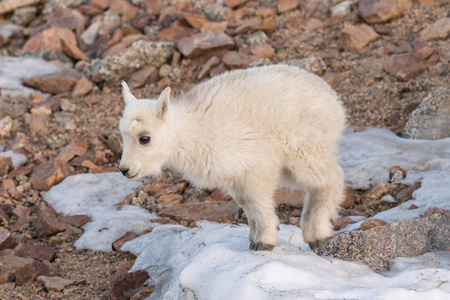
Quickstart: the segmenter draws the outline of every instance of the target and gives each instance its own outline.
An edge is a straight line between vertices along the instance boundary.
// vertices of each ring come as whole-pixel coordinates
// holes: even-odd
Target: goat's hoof
[[[327,239],[317,240],[308,243],[311,249],[313,249],[324,248],[330,239],[331,238],[325,238]]]
[[[250,244],[250,248],[251,250],[260,251],[271,251],[275,246],[276,245],[261,243],[263,242],[256,242],[258,243],[251,242]]]

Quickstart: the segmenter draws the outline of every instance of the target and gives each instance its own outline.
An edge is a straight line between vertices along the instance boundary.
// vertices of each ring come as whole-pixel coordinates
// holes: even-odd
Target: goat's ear
[[[125,81],[122,81],[122,91],[123,97],[125,104],[127,104],[131,102],[136,100],[135,96],[132,94],[128,86]]]
[[[164,116],[164,115],[168,108],[170,100],[170,95],[171,91],[170,87],[166,87],[166,89],[162,92],[157,101],[156,107],[156,111],[159,117],[160,116],[162,119]]]

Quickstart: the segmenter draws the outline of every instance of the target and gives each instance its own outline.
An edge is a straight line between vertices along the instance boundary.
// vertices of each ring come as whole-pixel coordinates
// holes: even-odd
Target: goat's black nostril
[[[128,167],[127,169],[123,168],[119,168],[119,169],[123,175],[127,175],[125,174],[129,171]]]

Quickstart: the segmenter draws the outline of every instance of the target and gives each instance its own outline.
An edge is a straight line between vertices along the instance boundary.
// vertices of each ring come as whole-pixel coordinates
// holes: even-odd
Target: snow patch
[[[157,217],[139,206],[125,206],[119,211],[114,205],[125,199],[128,194],[135,192],[137,188],[141,186],[142,182],[134,182],[127,180],[121,173],[105,173],[103,174],[81,174],[70,176],[51,189],[44,195],[44,199],[47,203],[51,204],[56,211],[61,212],[66,215],[84,214],[88,215],[92,218],[90,222],[83,226],[85,232],[80,239],[76,241],[75,246],[81,249],[89,249],[110,252],[112,249],[112,243],[130,231],[140,234],[144,231],[151,228],[150,219]]]
[[[341,166],[344,168],[346,184],[356,189],[365,189],[374,184],[389,181],[390,169],[394,166],[399,166],[408,173],[402,184],[412,184],[416,181],[422,181],[422,187],[413,193],[414,200],[407,201],[394,208],[377,214],[373,218],[382,219],[390,223],[403,219],[411,219],[421,217],[428,207],[433,206],[450,209],[450,184],[450,138],[438,140],[417,140],[405,139],[397,136],[387,129],[368,128],[361,132],[354,132],[353,127],[346,131],[340,145]],[[359,223],[349,225],[347,229],[358,228]],[[419,207],[413,210],[407,210],[412,203]]]
[[[449,286],[441,284],[450,281],[450,252],[441,252],[429,253],[421,257],[396,259],[392,271],[381,274],[375,273],[362,263],[342,261],[337,259],[317,256],[312,252],[299,249],[299,243],[302,249],[310,248],[301,239],[301,229],[294,226],[280,225],[278,245],[271,252],[257,252],[248,250],[248,226],[239,226],[201,221],[196,228],[190,229],[179,226],[160,226],[152,232],[124,244],[122,250],[129,251],[138,257],[131,271],[146,270],[151,278],[149,284],[156,284],[156,291],[148,299],[282,299],[402,299],[403,297],[443,299],[450,296]]]
[[[30,78],[63,71],[71,68],[70,63],[63,64],[61,63],[51,63],[39,58],[25,57],[0,57],[0,88],[2,88],[2,95],[21,96],[27,96],[31,93],[43,94],[40,91],[23,86],[22,81]]]
[[[19,154],[14,152],[10,150],[4,152],[0,152],[0,157],[11,157],[14,169],[15,168],[22,165],[24,165],[27,161],[27,157],[23,154]],[[3,149],[2,145],[1,147],[0,145],[0,151],[4,150]]]

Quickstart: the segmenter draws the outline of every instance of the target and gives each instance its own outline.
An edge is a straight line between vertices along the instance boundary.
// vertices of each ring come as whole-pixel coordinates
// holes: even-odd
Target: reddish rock
[[[168,188],[162,189],[160,190],[155,193],[155,197],[159,197],[164,195],[175,194],[180,194],[184,191],[186,187],[186,183],[184,182],[182,182],[175,185],[167,187]]]
[[[150,194],[154,194],[163,189],[165,189],[171,186],[170,184],[156,183],[151,183],[142,187],[141,190]]]
[[[441,215],[445,214],[449,214],[450,212],[450,210],[446,209],[444,209],[437,207],[432,206],[427,209],[422,217],[425,218],[429,217],[435,214],[441,214]]]
[[[364,213],[359,211],[355,209],[344,209],[346,210],[342,211],[341,215],[344,217],[345,216],[365,216],[365,214]]]
[[[44,276],[42,275],[37,278],[37,282],[45,286],[46,290],[49,291],[54,291],[56,292],[61,291],[67,286],[73,284],[73,280],[69,280],[57,276],[53,277]]]
[[[166,224],[170,223],[171,219],[169,217],[166,217],[162,218],[158,218],[149,220],[153,223],[164,224]]]
[[[13,165],[11,157],[7,157],[1,156],[0,159],[0,176],[2,176],[8,174],[9,171],[13,169]]]
[[[82,137],[78,135],[75,139],[73,139],[71,143],[61,150],[56,160],[59,163],[64,164],[71,160],[72,158],[76,156],[80,156],[84,155],[87,150],[88,147],[85,141]]]
[[[108,8],[113,0],[91,0],[90,3],[91,6],[104,10]]]
[[[344,23],[344,28],[341,30],[339,38],[339,43],[341,47],[348,51],[355,51],[359,50],[371,42],[376,40],[380,36],[369,26],[364,24],[358,25],[360,26],[355,26],[349,23]]]
[[[368,202],[375,200],[379,200],[384,196],[388,194],[392,194],[396,192],[398,189],[397,185],[389,183],[380,183],[375,185],[364,193],[362,196],[361,200],[363,203]]]
[[[31,211],[32,211],[30,207],[25,207],[21,205],[17,205],[12,211],[15,216],[19,219],[28,217],[31,213]]]
[[[158,203],[165,203],[178,202],[178,203],[182,201],[183,199],[183,197],[181,195],[177,194],[167,194],[169,195],[164,195],[159,197],[157,200]]]
[[[251,47],[251,51],[253,55],[260,59],[261,58],[269,58],[274,56],[275,54],[275,49],[270,45],[266,44],[262,44],[260,45],[256,45]]]
[[[46,261],[50,262],[54,260],[56,253],[55,249],[52,248],[44,244],[30,243],[21,243],[14,249],[15,253],[16,256],[23,257],[28,257],[42,262]]]
[[[219,64],[220,62],[219,58],[218,58],[215,56],[213,56],[204,64],[201,70],[198,74],[197,77],[199,80],[204,78],[208,75],[212,68],[213,68]]]
[[[233,218],[233,217],[239,210],[238,205],[233,201],[229,201],[227,202],[192,202],[175,204],[160,211],[158,216],[165,217],[169,217],[178,221],[188,221],[188,222],[200,220],[205,220],[214,221],[218,222]]]
[[[409,210],[417,209],[419,207],[417,206],[418,205],[412,204],[408,207],[408,211]]]
[[[208,20],[203,13],[200,12],[193,9],[185,9],[187,10],[183,10],[182,14],[185,19],[193,28],[200,29],[204,23],[208,22]]]
[[[288,205],[294,207],[299,208],[303,207],[304,201],[304,197],[305,197],[304,193],[298,191],[282,190],[276,190],[274,194],[274,199],[277,206],[280,205]]]
[[[37,278],[42,275],[47,276],[54,276],[58,275],[57,270],[51,264],[38,261],[35,260],[31,263],[25,265],[17,270],[15,274],[15,280],[16,284],[21,285],[32,282]]]
[[[60,182],[67,176],[67,172],[66,168],[62,165],[57,163],[54,159],[43,163],[39,166],[35,167],[31,175],[30,182],[34,189],[45,190],[49,190],[53,186]]]
[[[53,13],[46,16],[47,23],[44,25],[44,29],[53,28],[66,28],[72,31],[76,31],[81,32],[84,30],[86,21],[85,17],[83,16],[81,12],[75,9],[58,9]]]
[[[421,42],[425,42],[434,40],[438,40],[440,39],[444,40],[448,38],[450,34],[450,18],[446,17],[438,20],[434,23],[428,26],[423,30],[422,30],[420,34],[419,39]]]
[[[91,219],[92,218],[86,215],[73,215],[71,216],[64,216],[59,218],[60,221],[71,225],[78,228],[84,225],[90,221]]]
[[[20,175],[27,175],[31,173],[34,167],[34,165],[32,164],[24,166],[20,166],[16,168],[9,173],[9,177],[14,178]]]
[[[148,66],[134,73],[133,74],[128,81],[128,84],[131,89],[136,89],[145,86],[146,84],[155,82],[159,80],[159,73],[157,68],[153,66]]]
[[[126,292],[138,288],[144,284],[149,277],[148,272],[141,270],[135,272],[129,273],[125,270],[126,271],[117,272],[113,278],[111,283],[111,287],[109,297],[110,300],[124,300],[130,299],[123,294]]]
[[[94,86],[92,82],[87,79],[87,78],[83,76],[80,80],[78,80],[72,91],[72,96],[76,96],[74,97],[80,96],[84,96],[88,94],[92,90]]]
[[[227,24],[223,22],[208,22],[210,21],[203,23],[201,29],[200,27],[201,32],[225,32],[227,28]]]
[[[135,294],[130,300],[142,300],[146,299],[154,292],[155,288],[155,286],[147,286],[145,287],[144,287]]]
[[[96,7],[89,5],[81,5],[77,8],[83,15],[91,17],[96,16],[102,13],[102,10]]]
[[[85,167],[89,169],[89,173],[102,173],[102,168],[93,163],[92,161],[88,160],[84,160],[81,164],[81,166]]]
[[[334,230],[338,230],[350,224],[356,223],[350,218],[348,217],[340,217],[336,219],[334,223]]]
[[[122,0],[113,0],[110,5],[110,11],[122,15],[122,21],[125,21],[133,19],[136,15],[139,9],[139,8],[133,5],[126,1]]]
[[[217,189],[215,189],[210,195],[214,202],[215,201],[227,201],[232,200],[232,198],[229,194],[225,194],[221,191]]]
[[[167,5],[166,1],[160,0],[145,0],[144,3],[144,7],[148,15],[159,15],[162,9],[166,7]]]
[[[407,81],[417,76],[427,69],[426,63],[422,60],[416,58],[414,54],[409,53],[407,54],[403,54],[399,55],[392,61],[388,62],[385,67],[385,71],[389,74],[393,76],[402,81]]]
[[[349,186],[348,185],[345,189],[345,196],[344,200],[341,204],[340,206],[344,208],[348,208],[352,207],[355,204],[356,200],[354,189]]]
[[[7,179],[4,181],[3,181],[2,185],[5,189],[9,189],[17,187],[16,186],[16,185],[13,180],[12,180],[8,178],[9,179]]]
[[[56,52],[63,52],[61,41],[61,39],[65,40],[74,45],[76,45],[77,41],[74,33],[70,29],[53,27],[45,30],[39,33],[33,37],[28,40],[23,47],[22,52],[38,52],[46,50],[50,50]]]
[[[254,28],[256,30],[264,31],[265,33],[269,34],[273,32],[278,28],[274,20],[272,19],[264,21],[259,25]]]
[[[233,8],[234,8],[248,1],[249,0],[226,0],[225,3],[228,7]]]
[[[8,255],[1,255],[0,258],[0,264],[2,267],[1,269],[11,269],[15,271],[15,270],[20,268],[27,264],[31,264],[34,260],[31,258],[27,258],[19,257],[15,256],[13,252],[9,252]],[[8,250],[13,251],[12,249],[8,249]],[[3,250],[2,252],[6,251],[7,250]]]
[[[137,236],[137,234],[133,232],[127,232],[124,236],[117,240],[112,244],[114,250],[119,251],[124,244],[125,243],[128,241],[135,239]]]
[[[68,224],[62,222],[57,220],[55,217],[47,216],[43,216],[39,218],[38,219],[36,223],[36,231],[38,238],[46,237],[51,236],[57,233],[65,230],[70,227]]]
[[[10,249],[14,248],[17,244],[16,240],[15,239],[9,231],[5,229],[1,232],[0,233],[0,250],[9,249]]]
[[[61,39],[62,50],[63,50],[66,55],[76,60],[78,60],[89,61],[89,57],[80,49],[78,47],[76,44],[74,44],[67,40]]]
[[[48,119],[48,115],[38,115],[26,114],[25,116],[25,120],[28,125],[29,123],[29,126],[30,130],[37,133],[42,136],[46,135],[48,133],[46,121],[47,123]]]
[[[58,94],[72,91],[78,80],[81,79],[82,75],[81,73],[75,70],[71,70],[67,71],[54,73],[37,77],[33,77],[29,79],[25,80],[24,85],[34,88],[46,93]]]
[[[371,23],[383,23],[388,21],[393,18],[400,16],[403,12],[410,9],[413,5],[411,0],[361,0],[359,3],[359,11],[362,17],[366,22]]]
[[[359,229],[362,230],[366,230],[370,229],[374,227],[387,225],[389,224],[385,221],[380,219],[371,219],[367,220],[361,224]]]
[[[229,51],[224,55],[222,59],[225,64],[229,67],[239,68],[246,67],[251,61],[251,60],[248,55],[244,53],[235,51]]]
[[[297,8],[299,4],[298,0],[277,0],[277,8],[279,13],[283,13]]]
[[[399,202],[404,202],[413,199],[412,195],[414,191],[415,191],[421,187],[421,182],[417,181],[419,182],[416,182],[412,185],[400,191],[396,196],[396,200]]]
[[[162,30],[156,35],[155,40],[158,41],[168,41],[172,42],[177,43],[184,38],[186,38],[195,34],[199,32],[197,31],[199,30],[186,27],[169,27],[171,28],[166,28]]]
[[[219,50],[230,49],[234,47],[234,42],[229,36],[224,33],[220,32],[205,32],[203,33],[196,34],[190,37],[184,38],[178,42],[177,46],[181,53],[186,57],[194,57],[199,56]]]
[[[13,281],[14,279],[15,271],[11,269],[4,269],[0,271],[0,284],[5,284]],[[1,292],[1,288],[0,290]]]

